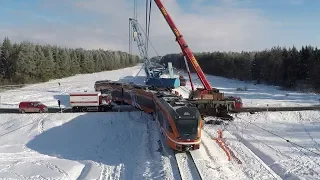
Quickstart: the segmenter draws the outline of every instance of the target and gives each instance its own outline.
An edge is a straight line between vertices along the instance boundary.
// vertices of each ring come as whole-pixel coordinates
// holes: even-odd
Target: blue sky
[[[320,1],[313,0],[189,0],[162,0],[180,30],[184,35],[191,48],[195,51],[224,51],[259,50],[277,45],[284,46],[290,46],[295,45],[299,47],[308,44],[315,46],[320,45],[320,24],[318,18],[320,14]],[[14,41],[20,41],[27,40],[38,43],[47,43],[70,47],[81,47],[89,49],[103,48],[127,51],[128,47],[128,19],[133,13],[133,0],[5,0],[0,0],[0,38],[7,36]],[[154,3],[153,5],[151,32],[152,41],[160,55],[180,51],[168,26]],[[143,24],[145,0],[137,0],[139,4],[139,20]]]

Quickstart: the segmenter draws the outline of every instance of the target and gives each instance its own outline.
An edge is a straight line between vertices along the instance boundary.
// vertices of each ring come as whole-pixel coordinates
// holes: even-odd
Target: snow
[[[254,179],[320,179],[320,147],[318,142],[320,142],[320,124],[319,120],[320,112],[316,111],[308,112],[302,112],[273,112],[254,114],[239,114],[234,121],[222,126],[215,126],[207,124],[203,128],[205,132],[215,137],[217,129],[224,129],[223,137],[226,139],[229,146],[240,160],[245,163],[242,170],[250,177]],[[287,140],[296,144],[292,144],[285,141]]]
[[[0,175],[2,178],[25,179],[31,178],[74,179],[80,178],[81,179],[139,179],[170,178],[170,169],[166,168],[162,160],[166,158],[157,151],[157,131],[152,130],[148,130],[148,120],[151,125],[155,122],[150,120],[151,117],[139,112],[111,112],[107,114],[103,113],[86,113],[42,114],[35,114],[31,115],[23,114],[19,115],[9,114],[1,114],[1,124]]]
[[[198,167],[200,167],[200,172],[203,178],[206,179],[248,179],[248,178],[241,170],[240,166],[232,162],[227,161],[227,157],[224,153],[224,152],[218,145],[218,144],[209,137],[206,132],[202,132],[202,142],[201,144],[202,148],[198,150],[200,151],[195,151],[191,153],[195,160]]]
[[[193,162],[191,157],[186,153],[176,153],[175,155],[176,159],[179,169],[181,177],[181,178],[185,180],[200,179],[199,175],[197,171],[197,168]]]
[[[140,112],[109,112],[107,113],[68,113],[46,114],[0,114],[0,179],[179,179],[178,165],[174,158],[174,154],[167,146],[164,139],[151,115]],[[192,156],[204,180],[205,179],[320,179],[320,156],[315,153],[320,153],[320,111],[303,111],[301,112],[268,112],[253,114],[242,113],[236,116],[234,121],[224,126],[205,124],[202,133],[202,142],[199,150],[192,152]],[[69,106],[68,94],[72,92],[94,91],[94,81],[106,79],[144,84],[144,77],[143,70],[136,76],[140,69],[140,65],[133,67],[112,71],[80,75],[27,86],[23,88],[0,92],[1,99],[0,107],[18,107],[19,102],[25,100],[36,100],[53,107],[57,107],[57,98],[63,106]],[[319,104],[320,95],[283,91],[276,87],[258,85],[212,76],[206,76],[212,85],[228,95],[240,96],[243,100],[245,106],[283,106],[312,105]],[[221,128],[225,129],[223,135],[228,145],[243,164],[239,164],[233,159],[229,162],[225,153],[212,138],[217,136],[217,130]],[[186,97],[191,85],[187,80],[187,87],[178,88],[177,90]],[[305,148],[295,147],[283,139],[287,139]],[[235,90],[246,86],[248,91],[239,91]]]

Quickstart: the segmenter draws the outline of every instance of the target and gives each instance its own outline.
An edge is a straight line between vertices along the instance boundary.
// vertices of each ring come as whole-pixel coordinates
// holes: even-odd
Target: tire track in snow
[[[164,158],[162,158],[161,152],[163,149],[160,138],[161,135],[157,126],[156,122],[151,115],[144,113],[145,118],[144,118],[147,124],[147,134],[148,138],[147,145],[147,158],[151,160],[150,162],[144,164],[146,164],[144,175],[145,174],[143,178],[146,179],[173,179],[172,174],[172,168],[168,166],[168,159]],[[154,169],[158,169],[158,171],[154,171]]]
[[[299,122],[303,128],[305,132],[309,137],[314,144],[314,146],[313,146],[316,150],[320,152],[319,148],[320,146],[318,142],[314,139],[305,127],[304,123],[303,123],[304,121],[301,112],[298,112],[299,116]]]
[[[98,167],[101,169],[100,173],[99,180],[114,180],[125,179],[124,169],[125,169],[123,164],[120,164],[116,166],[112,166],[110,167],[102,163],[99,163]]]
[[[5,166],[7,167],[5,167],[1,169],[0,168],[0,173],[3,172],[9,172],[10,173],[9,169],[21,163],[22,162],[16,161],[11,164]]]
[[[195,162],[199,168],[200,173],[203,179],[246,179],[250,179],[242,169],[243,167],[234,161],[228,161],[227,157],[225,153],[217,143],[213,140],[211,138],[209,134],[207,134],[205,130],[202,130],[202,141],[200,149],[191,152],[192,155]]]
[[[44,130],[44,123],[49,114],[45,114],[42,118],[41,116],[40,119],[38,123],[38,134],[41,134]]]
[[[96,165],[100,168],[100,174],[99,178],[100,180],[111,179],[121,179],[125,178],[126,174],[125,173],[125,168],[123,164],[121,163],[119,165],[115,166],[109,166],[103,163],[104,161],[105,156],[109,156],[113,153],[115,157],[119,156],[120,158],[120,163],[121,161],[122,162],[121,158],[125,159],[129,157],[123,157],[118,153],[126,151],[121,149],[125,147],[118,147],[119,149],[113,149],[111,152],[110,150],[108,155],[107,155],[103,152],[105,151],[104,146],[106,146],[106,141],[111,138],[109,136],[105,136],[101,141],[101,142],[97,147],[96,153],[98,158],[98,162],[99,160],[101,162]],[[114,141],[117,141],[118,144],[121,144],[121,138],[125,138],[119,132],[114,135]],[[112,125],[114,120],[112,120],[114,119],[110,120],[111,125]],[[114,123],[124,123],[121,121],[117,122]],[[124,129],[129,129],[131,128],[124,127]],[[124,125],[128,125],[125,122]],[[104,124],[103,120],[101,123]],[[109,123],[106,125],[110,125]],[[129,111],[128,114],[130,115]]]
[[[13,129],[1,134],[0,137],[8,135],[16,131],[17,131],[25,128],[29,126],[32,126],[27,129],[26,128],[27,133],[31,134],[29,133],[34,130],[38,125],[39,124],[35,124],[40,122],[38,121],[42,119],[40,118],[44,118],[43,115],[36,114],[32,114],[31,117],[31,123],[29,120],[29,123],[23,125],[14,129]],[[10,127],[13,127],[11,124]],[[47,116],[50,114],[45,115]],[[24,131],[23,129],[22,132]]]
[[[252,156],[256,158],[266,170],[268,170],[270,174],[272,174],[275,179],[288,178],[299,179],[297,175],[285,169],[280,163],[281,162],[292,160],[292,162],[298,162],[299,167],[300,166],[304,166],[305,168],[305,163],[299,161],[299,157],[295,158],[283,153],[282,151],[277,148],[267,144],[251,135],[247,133],[244,135],[255,140],[260,144],[271,149],[272,150],[278,153],[277,156],[282,156],[287,158],[287,160],[283,160],[277,161],[273,160],[270,156],[264,153],[253,145],[247,140],[240,136],[238,133],[234,132],[230,133],[229,131],[229,134],[242,143],[247,150],[249,152],[253,155]],[[309,167],[306,167],[315,174],[319,174]],[[240,132],[238,127],[235,124],[231,123],[237,130],[239,132]],[[292,147],[288,147],[289,149],[293,149]]]
[[[239,154],[238,151],[241,151],[241,156],[246,158],[245,159],[246,164],[250,164],[252,166],[253,164],[257,165],[254,167],[258,167],[260,168],[255,171],[260,173],[256,173],[255,176],[260,176],[256,178],[261,178],[261,172],[265,171],[265,173],[270,175],[271,176],[267,178],[270,179],[274,179],[281,180],[280,176],[275,172],[260,158],[253,152],[252,152],[250,148],[246,146],[243,142],[240,142],[240,145],[232,148]],[[228,131],[225,130],[225,134],[229,134],[227,135],[232,137],[232,136],[236,139],[240,138],[236,135],[233,135]],[[254,178],[253,177],[250,173],[246,172],[250,177],[250,178]],[[247,153],[243,152],[246,151]],[[250,170],[252,170],[251,168]],[[251,163],[248,163],[249,162]]]
[[[10,161],[14,161],[23,160],[26,162],[28,161],[30,162],[37,159],[56,159],[58,158],[46,155],[39,154],[38,152],[23,152],[19,153],[0,153],[0,160]]]
[[[99,165],[101,169],[101,171],[100,175],[99,180],[103,180],[107,179],[106,176],[107,178],[107,174],[111,174],[114,172],[108,172],[108,170],[104,164],[100,163],[100,165]]]
[[[266,175],[269,175],[268,179],[282,179],[272,170],[258,157],[247,147],[246,147],[244,143],[239,140],[239,137],[232,134],[225,128],[227,128],[229,124],[226,125],[224,129],[224,138],[229,138],[236,139],[238,140],[237,145],[235,144],[231,145],[227,142],[226,141],[226,145],[232,148],[237,155],[242,161],[243,162],[245,162],[244,166],[243,166],[245,174],[251,178],[256,178],[260,179],[262,178],[266,178]],[[240,131],[236,126],[237,132],[241,132]],[[207,133],[210,134],[207,130],[203,130]]]
[[[228,172],[224,170],[223,165],[218,163],[218,158],[214,156],[216,152],[211,152],[210,148],[207,146],[206,142],[209,143],[207,140],[209,138],[203,131],[202,134],[202,139],[201,144],[203,148],[203,149],[191,152],[195,158],[195,163],[196,161],[199,165],[199,170],[204,179],[208,179],[212,178],[217,179],[230,179],[225,174],[229,173]],[[219,153],[220,150],[221,149],[217,149]],[[216,147],[215,148],[220,148],[218,147],[214,146]]]
[[[157,123],[158,130],[157,128],[157,130],[159,134],[159,145],[160,145],[162,149],[161,152],[162,156],[163,156],[167,157],[163,159],[164,163],[166,164],[166,168],[172,172],[172,179],[181,179],[181,174],[180,176],[179,168],[177,164],[177,162],[175,158],[174,152],[173,150],[169,148],[168,144],[167,144],[164,136],[161,132],[160,125],[158,121]]]
[[[68,173],[66,172],[58,166],[50,162],[41,160],[39,161],[32,162],[33,164],[38,165],[45,165],[48,169],[53,170],[57,172],[58,172],[63,175],[64,178],[71,179]]]
[[[14,126],[14,122],[11,120],[13,119],[9,120],[0,124],[0,128],[10,123],[12,123]],[[6,127],[6,129],[7,129],[7,128]]]
[[[3,172],[9,173],[14,175],[20,177],[19,179],[30,179],[26,177],[15,172],[10,171],[11,168],[20,164],[24,162],[17,161],[13,163],[8,165],[4,168],[0,170],[0,173]]]

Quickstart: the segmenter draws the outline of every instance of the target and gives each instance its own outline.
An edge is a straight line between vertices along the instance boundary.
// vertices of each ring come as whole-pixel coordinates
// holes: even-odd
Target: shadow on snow
[[[60,126],[49,129],[38,135],[25,145],[29,148],[43,154],[70,160],[77,161],[89,160],[109,166],[120,167],[122,163],[126,167],[122,170],[125,175],[126,179],[131,179],[134,175],[135,171],[138,170],[138,176],[142,176],[145,170],[140,168],[154,163],[147,162],[154,160],[151,158],[145,159],[145,151],[149,151],[149,149],[146,145],[145,136],[147,119],[142,116],[145,113],[136,112],[132,113],[126,112],[109,112],[102,115],[104,113],[89,113],[78,116]],[[154,171],[156,174],[151,174],[151,178],[161,178],[160,171]],[[158,151],[155,149],[151,149],[151,151]]]
[[[61,107],[62,106],[69,107],[70,105],[70,101],[69,94],[63,94],[59,95],[53,95],[54,99],[58,100],[56,101],[60,100]],[[58,106],[58,101],[57,104]]]

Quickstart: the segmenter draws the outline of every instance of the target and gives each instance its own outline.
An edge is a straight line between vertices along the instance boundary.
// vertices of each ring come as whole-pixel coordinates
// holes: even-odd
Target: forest
[[[263,83],[264,84],[280,86],[286,89],[290,89],[302,91],[307,91],[320,92],[320,53],[320,49],[310,46],[303,46],[299,50],[295,47],[285,48],[280,46],[260,51],[244,52],[209,52],[193,53],[202,68],[204,73],[244,81],[252,81],[257,84]],[[0,45],[0,84],[21,84],[43,82],[53,79],[57,79],[78,74],[98,72],[123,68],[137,65],[141,59],[136,55],[131,55],[125,52],[118,51],[98,50],[87,50],[80,48],[65,48],[54,45],[43,45],[35,44],[25,41],[18,43],[13,43],[6,37]],[[178,69],[186,69],[182,54],[168,54],[162,57],[161,63],[172,62],[173,66]],[[190,71],[194,72],[189,62]]]
[[[132,56],[127,53],[118,51],[92,50],[85,50],[81,48],[72,49],[70,48],[64,48],[54,45],[43,45],[35,44],[25,41],[18,43],[11,43],[10,39],[7,36],[0,45],[0,84],[22,84],[44,82],[53,79],[57,79],[78,74],[98,72],[123,68],[135,65],[139,63],[140,59],[138,56]]]
[[[202,68],[204,73],[244,81],[252,81],[257,84],[263,83],[264,84],[280,86],[285,89],[304,91],[320,92],[320,49],[310,46],[304,46],[299,50],[295,47],[285,48],[280,46],[257,52],[258,51],[250,52],[210,52],[194,53],[195,57]],[[174,68],[186,70],[182,54],[168,54],[161,58],[161,63],[172,62]],[[194,72],[190,63],[188,63],[190,71]]]

